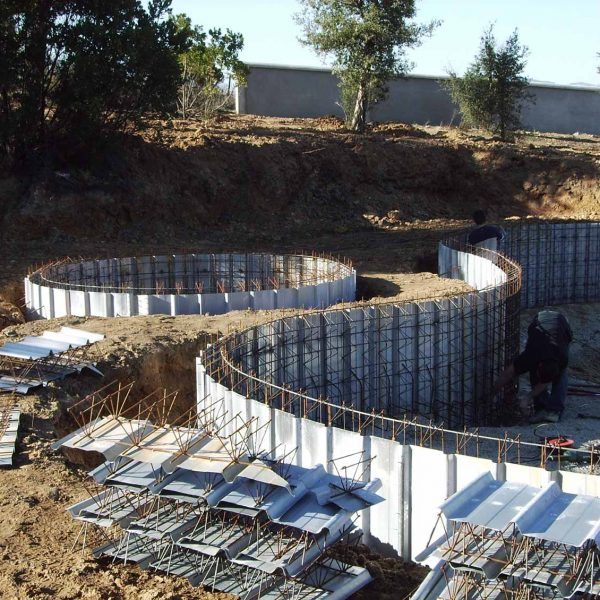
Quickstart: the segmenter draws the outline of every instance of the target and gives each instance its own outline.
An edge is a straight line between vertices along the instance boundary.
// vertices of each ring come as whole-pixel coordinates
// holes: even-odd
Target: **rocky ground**
[[[83,162],[30,180],[0,175],[0,239],[4,264],[0,281],[0,338],[10,339],[66,324],[106,334],[94,352],[105,379],[85,375],[20,399],[23,415],[15,469],[0,471],[0,597],[25,599],[68,598],[116,599],[201,598],[209,595],[179,579],[148,574],[134,567],[99,563],[72,546],[78,529],[64,509],[87,495],[85,472],[48,448],[51,441],[70,426],[63,408],[109,380],[137,381],[139,395],[160,387],[178,390],[182,409],[194,401],[194,356],[215,336],[274,315],[248,312],[219,317],[145,317],[112,319],[67,319],[23,324],[21,279],[29,267],[63,256],[122,256],[195,250],[325,251],[351,258],[359,272],[359,295],[363,298],[412,299],[459,293],[466,285],[434,277],[436,242],[447,230],[466,226],[472,209],[483,205],[497,221],[513,218],[597,218],[600,213],[600,140],[594,136],[526,135],[515,144],[505,144],[485,136],[449,129],[392,124],[376,125],[366,138],[347,132],[337,120],[266,119],[247,116],[223,118],[213,123],[152,122],[142,135],[124,140],[121,150],[101,165]],[[417,585],[424,571],[361,548],[355,552],[354,561],[367,566],[378,578],[361,596],[404,598]],[[572,370],[578,378],[600,383],[595,367],[600,346],[596,328],[598,307],[564,307],[576,332]],[[560,429],[581,443],[597,436],[597,420],[578,417],[582,413],[600,416],[595,398],[569,398],[568,414]],[[523,426],[522,435],[533,435],[531,427]]]

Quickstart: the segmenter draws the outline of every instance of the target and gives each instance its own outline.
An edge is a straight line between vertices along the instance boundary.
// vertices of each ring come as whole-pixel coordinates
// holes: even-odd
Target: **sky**
[[[530,80],[564,85],[581,84],[600,86],[600,76],[597,71],[600,64],[600,0],[450,0],[417,0],[417,22],[442,21],[432,37],[424,41],[420,47],[408,51],[407,56],[414,63],[413,74],[437,76],[444,75],[451,69],[461,75],[477,53],[482,33],[493,22],[496,40],[503,41],[517,28],[521,43],[530,49],[525,74]],[[195,25],[202,25],[205,30],[215,27],[232,30],[243,34],[245,42],[240,58],[247,63],[273,64],[294,66],[327,67],[330,63],[325,63],[308,47],[302,46],[298,40],[302,32],[292,17],[302,8],[297,0],[172,0],[173,13],[187,13]]]

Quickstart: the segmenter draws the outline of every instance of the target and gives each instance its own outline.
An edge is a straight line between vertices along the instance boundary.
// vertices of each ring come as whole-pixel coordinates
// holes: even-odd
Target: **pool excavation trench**
[[[600,299],[600,266],[593,248],[600,248],[600,228],[598,223],[547,223],[510,228],[503,248],[511,257],[467,246],[462,235],[439,243],[439,272],[443,276],[466,280],[477,291],[452,298],[406,303],[385,303],[314,312],[280,319],[229,335],[207,349],[197,361],[198,409],[221,404],[222,410],[258,420],[268,431],[264,449],[295,448],[298,465],[325,464],[344,453],[361,452],[370,465],[370,475],[381,478],[386,502],[365,512],[360,521],[366,540],[392,550],[404,558],[415,558],[426,546],[443,500],[481,474],[489,471],[496,479],[540,486],[554,480],[567,492],[600,495],[600,478],[595,475],[534,467],[519,463],[522,450],[529,444],[505,437],[497,439],[466,432],[465,427],[507,422],[516,408],[492,391],[498,373],[519,349],[519,310],[524,307],[565,302],[589,302]],[[481,457],[483,446],[497,448],[492,460]],[[521,292],[521,264],[525,264],[524,288]]]

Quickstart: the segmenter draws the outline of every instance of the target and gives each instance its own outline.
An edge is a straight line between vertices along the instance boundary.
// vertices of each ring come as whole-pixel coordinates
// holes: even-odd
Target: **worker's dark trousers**
[[[561,374],[558,380],[552,383],[550,391],[546,390],[534,398],[534,409],[536,412],[543,409],[548,411],[555,412],[562,414],[564,408],[568,384],[568,377],[566,368]],[[532,388],[538,383],[537,373],[530,373],[530,380]]]

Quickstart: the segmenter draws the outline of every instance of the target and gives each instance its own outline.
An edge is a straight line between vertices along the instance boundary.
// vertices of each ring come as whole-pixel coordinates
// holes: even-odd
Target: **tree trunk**
[[[351,124],[351,129],[360,133],[363,133],[366,125],[366,116],[368,105],[368,98],[366,86],[361,83],[358,89],[355,107]]]

